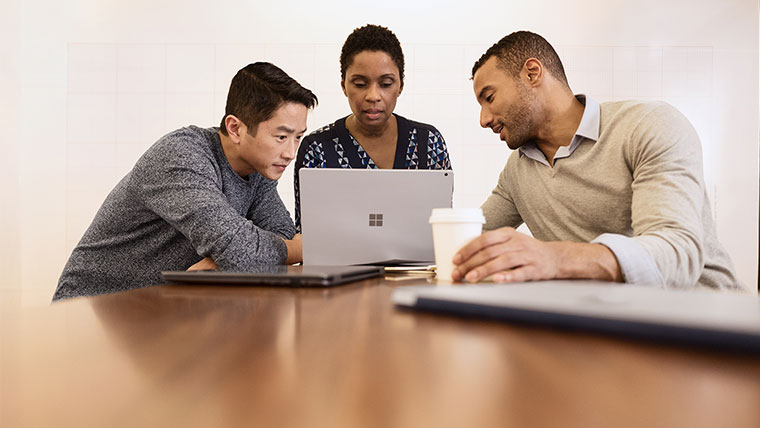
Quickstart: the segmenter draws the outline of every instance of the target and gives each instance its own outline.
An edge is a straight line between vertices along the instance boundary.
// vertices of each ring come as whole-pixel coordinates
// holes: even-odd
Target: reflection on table
[[[760,361],[754,356],[671,347],[579,333],[396,310],[389,301],[393,287],[426,283],[424,277],[372,279],[329,289],[196,286],[159,286],[85,299],[76,299],[41,309],[2,306],[0,426],[207,426],[444,427],[535,426],[760,427]]]

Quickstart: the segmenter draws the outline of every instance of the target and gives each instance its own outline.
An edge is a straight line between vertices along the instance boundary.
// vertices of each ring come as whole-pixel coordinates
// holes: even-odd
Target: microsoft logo
[[[379,214],[373,213],[369,215],[369,226],[374,227],[382,227],[383,225],[383,214]]]

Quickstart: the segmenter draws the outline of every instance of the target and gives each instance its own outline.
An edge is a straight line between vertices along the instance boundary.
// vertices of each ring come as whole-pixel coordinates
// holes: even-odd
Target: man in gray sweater
[[[165,135],[148,150],[108,196],[71,256],[62,273],[53,300],[119,291],[162,283],[160,271],[211,268],[246,271],[260,265],[301,262],[301,242],[293,223],[276,190],[277,181],[295,156],[306,127],[307,112],[316,105],[317,97],[273,64],[259,62],[244,67],[233,78],[228,95],[225,114],[219,128],[186,127]]]
[[[486,218],[485,233],[455,254],[454,278],[476,282],[490,275],[494,281],[504,282],[562,278],[582,278],[683,288],[702,286],[717,289],[741,289],[729,257],[718,241],[711,214],[702,169],[702,153],[699,138],[688,120],[672,106],[661,102],[628,101],[599,104],[584,95],[574,95],[569,86],[560,59],[550,44],[538,34],[522,31],[508,35],[486,51],[473,67],[473,87],[481,109],[480,126],[491,128],[513,151],[494,190],[482,207]],[[513,229],[524,222],[535,239]]]

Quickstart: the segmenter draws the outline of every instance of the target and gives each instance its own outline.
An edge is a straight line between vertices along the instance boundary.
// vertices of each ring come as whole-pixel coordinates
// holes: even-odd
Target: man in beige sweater
[[[569,86],[560,59],[550,44],[538,34],[522,31],[508,35],[486,51],[473,67],[474,92],[481,107],[480,126],[491,128],[513,151],[492,194],[482,207],[486,218],[485,233],[461,249],[454,258],[454,278],[475,282],[489,276],[496,282],[505,282],[563,278],[582,278],[683,288],[702,286],[718,289],[743,289],[743,285],[737,280],[730,258],[717,239],[703,178],[701,145],[695,130],[683,115],[667,103],[628,101],[599,104],[584,95],[574,95]],[[525,222],[535,238],[516,232],[514,228]]]

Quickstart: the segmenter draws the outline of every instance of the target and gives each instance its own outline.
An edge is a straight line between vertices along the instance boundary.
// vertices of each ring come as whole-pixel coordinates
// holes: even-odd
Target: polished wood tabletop
[[[75,299],[41,308],[25,307],[18,292],[0,293],[0,425],[4,427],[208,427],[243,426],[286,427],[760,427],[760,358],[756,355],[670,346],[576,332],[400,310],[393,306],[390,295],[395,287],[426,283],[426,278],[397,277],[371,280],[325,289],[305,289],[217,286],[158,286],[96,297]]]

